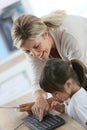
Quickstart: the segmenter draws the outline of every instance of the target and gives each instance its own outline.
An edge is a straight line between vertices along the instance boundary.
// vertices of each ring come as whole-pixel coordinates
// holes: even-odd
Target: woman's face
[[[42,60],[47,60],[50,54],[50,53],[52,46],[52,39],[51,41],[48,35],[45,36],[41,36],[36,40],[28,40],[22,45],[21,49],[26,53],[27,53],[27,55],[38,58]]]

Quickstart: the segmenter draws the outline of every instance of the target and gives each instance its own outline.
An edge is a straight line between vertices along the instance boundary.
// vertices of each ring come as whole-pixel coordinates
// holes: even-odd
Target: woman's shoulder
[[[67,32],[77,39],[77,40],[79,44],[82,43],[83,40],[83,45],[86,40],[87,42],[87,36],[86,38],[85,32],[87,32],[87,19],[83,17],[74,15],[67,15],[63,22],[61,26],[61,28],[65,28]]]
[[[82,21],[80,22],[85,21],[87,20],[87,18],[84,17],[79,15],[66,15],[65,20],[64,18],[64,22],[70,22],[68,21],[72,22],[70,21],[75,21],[79,22]],[[80,21],[79,21],[79,20],[80,20]]]
[[[66,15],[66,16],[63,22],[62,26],[65,27],[70,28],[68,29],[72,28],[76,29],[75,30],[80,27],[81,29],[82,25],[84,29],[84,26],[87,26],[87,19],[81,16],[77,15]]]

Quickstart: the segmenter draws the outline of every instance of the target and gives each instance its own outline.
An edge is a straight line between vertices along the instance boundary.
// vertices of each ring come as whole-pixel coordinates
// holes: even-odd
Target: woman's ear
[[[72,80],[70,79],[68,80],[67,80],[64,86],[66,92],[67,92],[70,96],[72,92]]]
[[[44,32],[43,36],[44,38],[48,37],[49,34],[47,28]]]

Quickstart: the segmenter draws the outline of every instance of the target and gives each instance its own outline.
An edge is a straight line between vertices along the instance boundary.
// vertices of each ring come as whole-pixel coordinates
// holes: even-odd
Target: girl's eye
[[[53,94],[55,97],[58,93],[59,92],[54,92]]]

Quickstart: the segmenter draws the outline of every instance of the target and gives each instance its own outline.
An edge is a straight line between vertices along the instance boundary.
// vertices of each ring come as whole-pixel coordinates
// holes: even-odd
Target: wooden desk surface
[[[14,130],[22,121],[21,119],[25,117],[26,115],[27,114],[16,111],[13,109],[0,109],[0,130]],[[66,123],[67,124],[65,124],[60,127],[54,130],[85,130],[82,126],[72,119],[66,115],[65,114],[61,114],[60,116],[65,119]],[[18,99],[17,99],[14,101],[7,104],[5,105],[12,106],[18,106],[19,104],[33,101],[32,95],[30,94],[28,94],[24,96]],[[24,125],[20,126],[17,130],[29,130],[29,128],[28,128]],[[57,111],[56,114],[58,114]]]

